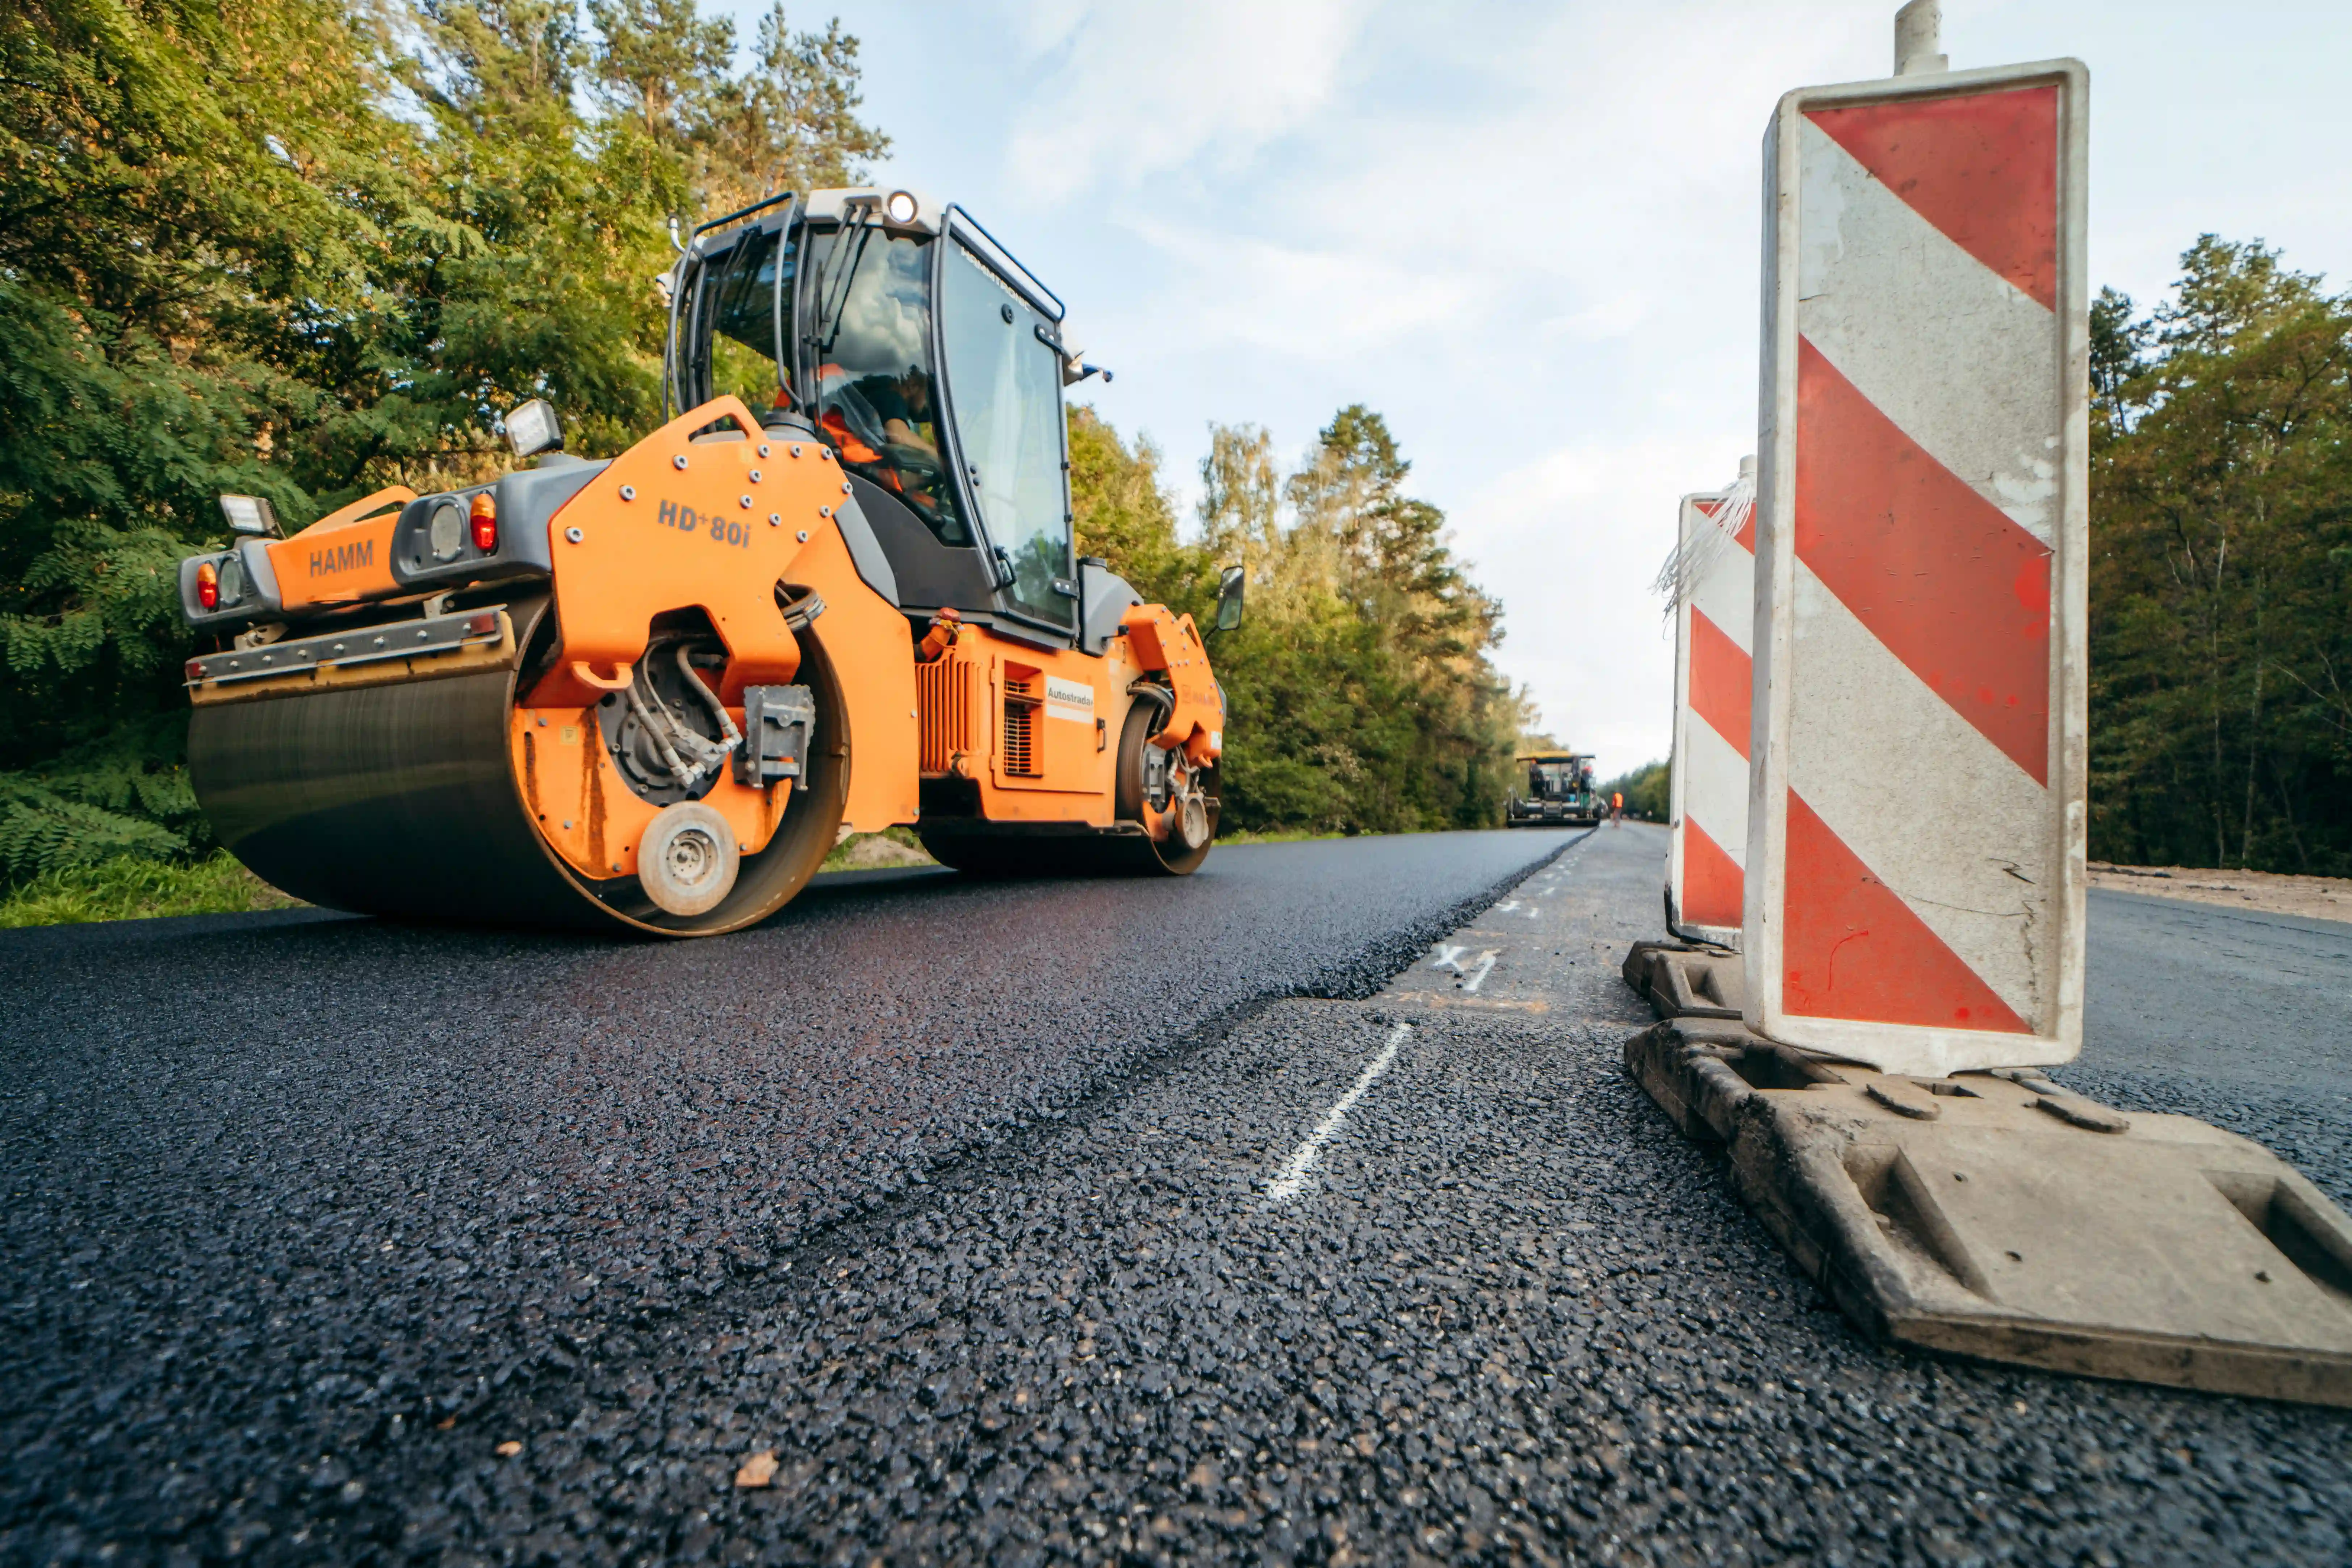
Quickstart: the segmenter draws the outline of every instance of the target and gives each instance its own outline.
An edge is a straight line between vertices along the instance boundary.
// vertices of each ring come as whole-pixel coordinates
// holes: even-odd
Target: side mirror
[[[1235,565],[1223,568],[1221,579],[1214,626],[1216,632],[1226,633],[1238,628],[1244,617],[1245,572],[1244,567]]]

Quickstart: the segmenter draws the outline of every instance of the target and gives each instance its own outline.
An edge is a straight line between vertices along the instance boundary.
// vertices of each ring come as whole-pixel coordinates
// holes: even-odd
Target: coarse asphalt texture
[[[0,1553],[6,1561],[827,1561],[2341,1562],[2352,1558],[2352,1415],[1937,1362],[1863,1343],[1740,1210],[1715,1158],[1683,1142],[1622,1072],[1619,1047],[1644,1016],[1614,972],[1626,941],[1654,931],[1662,834],[1632,826],[1579,839],[1526,888],[1556,971],[1544,1005],[1502,984],[1443,1005],[1471,951],[1437,942],[1570,839],[1531,833],[1220,849],[1190,882],[981,885],[922,875],[832,886],[746,937],[658,948],[310,919],[45,933],[0,942],[5,1040]],[[2181,1110],[2278,1142],[2341,1201],[2352,1123],[2331,1083],[2352,1051],[2341,1013],[2296,1046],[2310,1069],[2246,1074],[2263,1030],[2221,1032],[2162,991],[2264,981],[2168,960],[2095,900],[2090,1045],[2070,1079],[2118,1105]],[[2133,1021],[2111,1026],[2097,968],[2116,931],[2144,963]],[[1278,1202],[1269,1180],[1328,1128],[1303,1187]],[[765,1454],[769,1485],[737,1487],[738,1468]]]

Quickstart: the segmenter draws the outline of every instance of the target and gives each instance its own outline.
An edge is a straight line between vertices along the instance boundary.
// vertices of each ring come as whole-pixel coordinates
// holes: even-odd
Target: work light
[[[271,504],[266,498],[244,495],[224,494],[219,497],[219,505],[231,530],[236,533],[267,537],[279,537],[281,532]]]
[[[534,398],[521,404],[508,413],[505,418],[506,434],[513,450],[519,458],[528,458],[545,451],[561,449],[563,440],[559,420],[551,404],[545,400]]]

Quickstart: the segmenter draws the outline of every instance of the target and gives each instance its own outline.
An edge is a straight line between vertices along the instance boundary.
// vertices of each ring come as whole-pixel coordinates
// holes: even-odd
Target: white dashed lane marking
[[[1428,967],[1453,973],[1462,989],[1474,993],[1495,966],[1499,949],[1481,949],[1476,959],[1465,966],[1464,956],[1468,951],[1465,945],[1442,944]]]
[[[1411,1032],[1411,1025],[1402,1023],[1395,1024],[1382,1047],[1363,1070],[1350,1089],[1337,1101],[1268,1184],[1265,1199],[1269,1208],[1287,1202],[1300,1193],[1324,1146],[1338,1133],[1346,1117],[1375,1081],[1389,1069],[1401,1046]]]

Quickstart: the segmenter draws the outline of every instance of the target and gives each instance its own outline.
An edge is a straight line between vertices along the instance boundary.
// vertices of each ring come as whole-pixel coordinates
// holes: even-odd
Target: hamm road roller
[[[1065,337],[1063,303],[966,213],[906,191],[853,190],[775,197],[694,229],[665,282],[670,314],[662,427],[610,460],[564,454],[557,412],[535,399],[506,416],[507,439],[530,466],[444,494],[387,488],[285,536],[264,501],[223,497],[234,547],[183,564],[181,601],[205,650],[187,662],[192,782],[219,838],[261,878],[308,901],[359,912],[702,936],[743,928],[783,906],[848,833],[911,824],[937,859],[972,873],[1191,873],[1217,831],[1224,702],[1192,618],[1145,602],[1099,559],[1074,559],[1063,391],[1092,371]],[[1241,574],[1222,584],[1217,626],[1239,622]]]

